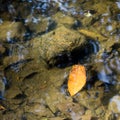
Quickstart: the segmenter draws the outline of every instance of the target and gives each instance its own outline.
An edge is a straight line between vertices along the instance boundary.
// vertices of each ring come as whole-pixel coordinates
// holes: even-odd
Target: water
[[[18,2],[11,1],[9,2],[0,1],[4,4],[0,9],[1,13],[0,20],[0,26],[7,21],[14,22],[18,22],[22,23],[25,29],[21,37],[15,37],[21,32],[19,28],[13,28],[15,29],[19,29],[19,32],[15,34],[14,39],[12,37],[14,30],[12,29],[7,30],[4,36],[0,37],[2,43],[6,49],[5,53],[2,54],[0,65],[4,67],[5,75],[4,77],[0,79],[0,99],[4,98],[4,94],[9,98],[10,94],[14,99],[18,95],[24,94],[27,98],[29,102],[25,106],[29,107],[30,102],[35,100],[35,103],[40,103],[39,98],[41,97],[46,105],[49,106],[53,113],[52,114],[56,112],[56,107],[58,103],[61,104],[61,102],[66,102],[66,100],[72,101],[72,98],[70,98],[67,89],[67,82],[63,82],[68,78],[68,71],[60,72],[66,69],[75,64],[81,64],[85,66],[88,74],[88,82],[90,82],[90,89],[85,88],[81,93],[77,94],[76,100],[80,101],[82,102],[77,104],[85,106],[88,109],[93,112],[88,106],[92,105],[93,98],[98,99],[93,97],[88,100],[87,96],[89,91],[90,97],[92,93],[92,89],[98,93],[98,98],[100,97],[100,102],[104,98],[104,94],[102,97],[100,95],[106,91],[101,91],[103,84],[108,87],[108,91],[109,96],[105,102],[115,102],[119,109],[119,101],[117,100],[118,96],[112,97],[118,92],[119,94],[119,87],[118,83],[120,83],[119,70],[120,72],[120,32],[118,24],[120,20],[120,15],[119,11],[120,7],[120,2],[115,0],[112,4],[108,2],[107,8],[103,5],[103,11],[100,6],[102,3],[98,0],[97,2],[88,0],[84,0],[80,1],[76,0],[71,1],[69,0],[22,0]],[[54,30],[55,30],[60,26],[64,26],[70,30],[74,30],[78,33],[78,29],[86,29],[95,32],[97,31],[99,34],[107,38],[107,40],[103,41],[96,37],[95,39],[90,37],[90,35],[86,36],[86,44],[75,49],[71,51],[67,51],[57,54],[53,59],[52,67],[50,67],[49,61],[45,60],[40,56],[35,54],[32,49],[32,40],[37,37],[43,36],[48,34]],[[65,116],[70,117],[74,120],[81,119],[77,116],[78,111],[73,110]],[[9,90],[5,89],[7,83],[5,78],[8,77],[7,81],[13,81]],[[59,19],[55,19],[58,13],[60,13]],[[110,11],[113,4],[117,6]],[[52,115],[47,113],[42,116],[50,116]],[[96,86],[97,82],[95,81],[100,81],[100,85]],[[25,99],[23,98],[20,104],[24,103]],[[14,88],[18,93],[14,95]],[[46,112],[47,108],[44,108],[42,110]],[[57,101],[59,100],[58,96],[61,97],[61,101]],[[85,95],[83,94],[86,90],[87,92]],[[61,117],[63,111],[60,111]],[[39,112],[39,109],[34,109],[38,112]],[[5,27],[0,30],[4,31]],[[85,96],[85,104],[83,100]],[[9,93],[10,89],[13,92]],[[48,82],[43,83],[44,80]],[[103,101],[99,106],[104,103]],[[84,118],[83,114],[80,115]],[[51,41],[51,38],[47,38]],[[39,46],[37,51],[39,52]],[[112,85],[113,89],[110,89]],[[47,96],[49,100],[45,98]],[[53,35],[57,33],[54,32]],[[6,64],[6,59],[8,59]],[[38,73],[34,75],[33,73]],[[41,63],[41,59],[43,60]],[[61,87],[61,89],[58,88]]]

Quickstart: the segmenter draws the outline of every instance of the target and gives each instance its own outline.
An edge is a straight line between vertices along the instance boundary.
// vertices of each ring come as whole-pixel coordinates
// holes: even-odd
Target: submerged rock
[[[76,20],[74,18],[67,15],[65,15],[61,12],[59,12],[53,16],[53,20],[57,21],[55,22],[59,24],[69,25],[73,26],[71,25],[75,24]]]
[[[47,34],[43,35],[39,37],[34,38],[32,41],[32,47],[33,45],[32,49],[31,54],[32,52],[33,57],[40,57],[46,61],[50,61],[51,59],[55,57],[59,54],[63,52],[67,52],[71,51],[76,48],[82,46],[86,41],[85,42],[85,37],[78,32],[67,28],[64,26],[62,25],[56,29],[55,30],[50,32]]]
[[[25,33],[25,28],[21,22],[12,22],[6,21],[1,24],[0,25],[0,34],[1,32],[0,36],[0,40],[5,41],[6,43],[6,41],[10,42],[12,40],[10,39],[16,38],[23,39],[23,37]]]
[[[40,16],[36,17],[38,18],[32,16],[28,16],[26,20],[25,21],[26,26],[28,27],[30,31],[31,31],[35,34],[41,34],[46,32],[48,28],[49,24],[49,20],[47,19],[45,19]]]
[[[110,100],[108,108],[111,112],[116,113],[120,113],[120,96],[118,95],[114,95],[116,96],[113,96]]]
[[[115,95],[109,100],[108,109],[106,112],[105,116],[105,120],[119,120],[120,118],[120,95],[118,94]]]
[[[30,113],[40,116],[52,116],[52,114],[50,110],[48,109],[50,108],[46,108],[46,106],[42,104],[38,103],[34,103],[34,104],[29,105],[25,107],[25,112],[26,110],[29,114]]]

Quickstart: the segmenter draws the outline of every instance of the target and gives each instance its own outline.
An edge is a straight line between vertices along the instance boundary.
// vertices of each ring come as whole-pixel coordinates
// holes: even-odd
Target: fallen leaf
[[[83,88],[86,83],[86,71],[84,66],[80,65],[73,65],[73,66],[70,72],[68,80],[68,90],[71,96],[75,95],[75,94]]]

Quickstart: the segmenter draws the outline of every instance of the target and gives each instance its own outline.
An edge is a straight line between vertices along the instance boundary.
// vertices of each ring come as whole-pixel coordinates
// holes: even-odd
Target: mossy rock
[[[10,41],[10,39],[14,39],[12,38],[19,39],[23,39],[25,32],[26,31],[25,28],[21,22],[12,22],[6,21],[1,24],[0,25],[0,34],[1,32],[0,37],[0,41],[5,42]]]
[[[61,26],[54,30],[46,34],[39,37],[34,38],[31,42],[33,43],[31,43],[32,45],[32,49],[30,53],[35,57],[33,58],[40,57],[46,61],[49,61],[50,60],[59,54],[65,52],[69,52],[78,47],[83,46],[83,45],[86,41],[85,37],[78,32],[74,30],[69,29],[62,25]]]

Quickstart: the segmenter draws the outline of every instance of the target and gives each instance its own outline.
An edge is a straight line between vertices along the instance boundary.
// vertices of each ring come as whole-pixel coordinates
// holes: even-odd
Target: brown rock
[[[1,24],[0,25],[0,34],[1,32],[0,36],[0,40],[5,41],[10,41],[11,38],[17,38],[22,39],[25,32],[25,29],[22,23],[18,22],[12,22],[6,21]]]
[[[37,37],[32,40],[32,43],[33,47],[31,52],[34,57],[40,57],[47,61],[48,61],[52,58],[53,58],[59,54],[65,51],[65,52],[67,51],[71,51],[76,48],[82,46],[86,41],[85,42],[85,37],[78,32],[74,30],[69,29],[65,27],[63,25],[59,27],[53,31],[52,31],[47,34],[40,36],[42,37]]]

